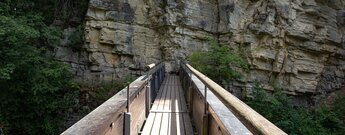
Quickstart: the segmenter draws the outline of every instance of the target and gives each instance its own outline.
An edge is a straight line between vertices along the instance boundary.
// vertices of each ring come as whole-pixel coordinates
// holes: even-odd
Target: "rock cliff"
[[[250,88],[253,80],[259,80],[265,84],[265,88],[269,90],[273,90],[272,83],[278,83],[287,93],[305,98],[309,98],[315,95],[326,93],[340,88],[345,82],[344,76],[345,66],[345,45],[344,41],[345,25],[345,2],[340,0],[274,0],[243,1],[239,1],[224,2],[219,2],[219,13],[221,17],[218,29],[220,33],[219,39],[221,43],[228,45],[232,48],[241,48],[245,53],[252,68],[242,83],[234,83],[233,85],[237,91],[243,90],[243,86]],[[222,32],[232,32],[231,36],[222,34]],[[229,4],[232,10],[224,10]]]
[[[163,61],[168,65],[167,70],[174,70],[179,60],[184,59],[193,52],[199,50],[207,50],[207,38],[216,38],[220,44],[226,45],[246,57],[251,66],[250,71],[246,73],[243,79],[230,85],[233,92],[238,94],[251,88],[255,80],[262,82],[267,90],[273,90],[272,82],[280,84],[287,93],[301,97],[326,93],[340,88],[345,82],[344,74],[345,68],[345,2],[341,0],[90,0],[89,8],[86,16],[85,33],[86,42],[84,46],[87,52],[82,52],[77,56],[68,55],[77,75],[85,80],[105,81],[124,77],[130,73],[140,74],[138,70],[142,69],[148,63]]]

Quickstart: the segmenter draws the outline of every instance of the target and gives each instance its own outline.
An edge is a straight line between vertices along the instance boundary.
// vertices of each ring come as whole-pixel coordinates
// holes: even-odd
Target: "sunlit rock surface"
[[[196,50],[207,50],[207,39],[213,38],[226,45],[245,56],[252,67],[240,81],[234,82],[230,85],[231,91],[238,95],[243,92],[249,92],[255,80],[262,82],[267,90],[273,90],[273,84],[279,84],[287,93],[298,96],[317,95],[336,90],[344,85],[345,55],[345,2],[341,0],[91,0],[86,17],[85,46],[86,52],[80,55],[87,61],[82,63],[74,56],[69,56],[73,61],[76,72],[81,80],[94,81],[108,81],[117,78],[123,78],[130,74],[140,74],[139,70],[147,64],[162,61],[166,62],[168,71],[175,70],[179,60],[184,59]]]

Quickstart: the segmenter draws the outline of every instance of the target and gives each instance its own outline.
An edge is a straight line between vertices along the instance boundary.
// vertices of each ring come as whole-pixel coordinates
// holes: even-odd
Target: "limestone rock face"
[[[256,1],[248,0],[234,0],[229,2],[228,0],[219,0],[219,13],[221,17],[219,25],[220,43],[228,45],[232,48],[243,48],[252,69],[247,73],[243,82],[235,83],[232,85],[234,90],[241,91],[246,87],[250,88],[254,79],[264,83],[266,89],[273,90],[273,83],[278,83],[288,93],[298,96],[319,94],[338,89],[345,83],[344,73],[345,69],[345,46],[344,39],[345,27],[344,23],[345,17],[345,2],[340,0],[329,0],[325,1],[317,0],[260,0]],[[232,7],[230,11],[220,7]],[[232,32],[231,36],[222,33],[227,32]]]
[[[184,59],[193,52],[197,50],[203,50],[207,49],[207,39],[211,37],[215,39],[218,28],[218,11],[216,2],[200,0],[201,1],[192,1],[188,0],[180,1],[166,0],[168,1],[154,0],[90,0],[89,8],[86,17],[85,32],[86,40],[85,47],[87,51],[88,57],[89,70],[84,71],[86,80],[95,79],[95,81],[108,81],[115,78],[123,78],[130,74],[140,74],[139,70],[143,69],[144,66],[151,63],[155,63],[163,61],[166,63],[168,72],[177,69],[179,60]]]
[[[207,50],[207,38],[216,38],[220,44],[226,45],[246,56],[251,68],[240,81],[234,82],[231,86],[232,91],[239,93],[250,89],[253,85],[255,80],[262,82],[267,90],[273,90],[273,82],[281,85],[286,92],[295,95],[313,95],[331,91],[340,88],[345,82],[344,72],[345,68],[345,2],[341,0],[90,0],[89,8],[86,17],[85,33],[88,65],[83,71],[84,76],[106,80],[113,78],[122,78],[135,70],[140,70],[147,64],[162,61],[166,62],[169,71],[177,68],[178,61],[187,57],[193,52],[199,50]]]

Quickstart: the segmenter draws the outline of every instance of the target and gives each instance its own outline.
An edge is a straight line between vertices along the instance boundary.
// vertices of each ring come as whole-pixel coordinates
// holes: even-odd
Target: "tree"
[[[15,2],[8,0],[0,3],[0,84],[0,133],[17,134],[57,134],[58,126],[62,118],[62,111],[74,105],[76,102],[77,91],[73,88],[72,78],[69,67],[54,59],[49,55],[49,51],[58,41],[61,37],[61,29],[57,27],[49,26],[45,24],[45,18],[40,11],[29,11],[29,9],[36,9],[36,6],[22,4],[34,1],[20,1],[24,3],[18,5],[19,8],[13,9]]]

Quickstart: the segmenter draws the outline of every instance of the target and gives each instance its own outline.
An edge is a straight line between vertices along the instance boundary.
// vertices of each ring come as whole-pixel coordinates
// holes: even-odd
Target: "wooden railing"
[[[181,63],[180,74],[181,81],[187,98],[188,106],[190,112],[192,117],[193,117],[194,123],[198,133],[203,135],[210,134],[228,134],[226,135],[235,134],[245,134],[280,135],[287,135],[287,134],[262,116],[243,102],[234,96],[229,92],[210,79],[206,76],[201,73],[188,64]]]
[[[111,135],[109,134],[118,135],[133,135],[138,133],[143,124],[145,119],[148,115],[151,104],[155,97],[163,80],[165,73],[165,67],[163,63],[161,63],[156,65],[154,64],[147,66],[147,74],[138,78],[134,81],[128,86],[106,101],[90,113],[76,123],[72,126],[62,133],[62,135],[104,135],[102,134]]]
[[[195,132],[200,135],[222,135],[232,135],[230,134],[243,135],[259,134],[268,135],[287,135],[283,131],[252,109],[247,105],[220,86],[188,64],[180,63],[181,67],[179,73],[182,86],[184,90],[188,108],[191,117],[192,117],[195,128]],[[154,100],[163,81],[165,74],[165,68],[163,63],[157,65],[153,64],[147,66],[148,71],[146,75],[140,77],[130,84],[125,88],[105,102],[79,121],[61,134],[66,135],[108,135],[112,134],[117,135],[132,135],[140,133],[140,129],[143,125],[145,119],[149,114],[151,105]]]

